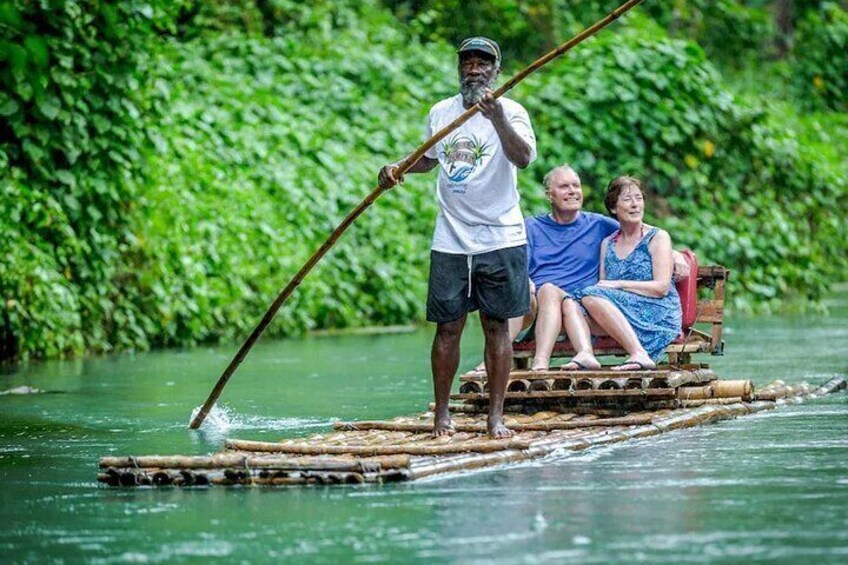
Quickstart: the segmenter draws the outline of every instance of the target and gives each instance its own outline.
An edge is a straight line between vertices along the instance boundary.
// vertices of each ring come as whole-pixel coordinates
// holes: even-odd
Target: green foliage
[[[580,172],[588,189],[587,206],[602,211],[602,192],[609,179],[624,173],[644,179],[652,196],[648,212],[663,226],[669,228],[676,242],[694,248],[703,260],[725,264],[733,271],[729,295],[738,306],[767,302],[799,293],[805,299],[819,300],[831,281],[843,275],[848,264],[841,250],[848,242],[840,217],[848,207],[848,186],[839,171],[824,165],[797,143],[794,131],[769,126],[764,112],[752,109],[758,102],[734,99],[722,85],[721,77],[695,44],[666,39],[647,40],[634,27],[629,32],[602,36],[570,57],[568,65],[555,66],[541,76],[522,98],[537,128],[543,155],[533,169],[537,179],[552,167],[566,160]],[[527,210],[543,211],[546,205],[538,191]]]
[[[834,3],[826,3],[820,11],[811,11],[798,28],[793,71],[793,75],[798,93],[798,98],[806,107],[814,109],[830,109],[844,112],[848,110],[848,39],[848,13]]]
[[[158,5],[133,3],[29,2],[17,0],[3,3],[0,12],[0,177],[3,189],[0,199],[0,236],[7,251],[0,280],[0,294],[7,307],[0,336],[4,349],[53,355],[90,348],[106,349],[130,328],[116,317],[121,303],[119,258],[125,244],[127,220],[133,212],[136,180],[141,169],[145,136],[139,122],[146,109],[143,95],[145,42],[152,36],[152,30],[167,21],[168,12]]]
[[[420,144],[427,108],[456,91],[455,41],[468,33],[488,33],[498,21],[509,63],[516,66],[610,8],[607,2],[476,0],[477,12],[446,0],[412,4],[392,2],[398,15],[408,8],[412,34],[374,1],[301,3],[290,0],[154,3],[14,2],[0,5],[0,239],[7,249],[0,264],[0,359],[179,345],[243,337],[281,288],[343,218],[375,186],[377,169]],[[667,27],[682,33],[710,3],[695,2],[671,20],[664,12],[638,13],[532,78],[510,95],[528,107],[539,139],[540,160],[519,176],[527,214],[546,209],[539,183],[546,170],[567,160],[583,174],[591,209],[601,210],[601,192],[609,178],[626,172],[647,180],[653,218],[706,260],[724,263],[733,270],[731,296],[737,303],[777,301],[798,294],[815,300],[844,273],[846,187],[842,141],[848,122],[825,136],[816,120],[765,110],[758,97],[733,97],[701,46],[668,38]],[[376,201],[302,284],[268,332],[279,336],[315,327],[400,323],[422,319],[429,243],[436,209],[432,175],[414,178]]]
[[[755,7],[749,6],[750,2],[741,2],[734,0],[674,0],[670,2],[649,2],[644,5],[644,11],[674,36],[696,41],[703,47],[711,60],[732,67],[739,67],[760,60],[773,52],[776,32],[772,15],[766,6]]]
[[[471,0],[383,0],[385,4],[420,37],[427,41],[447,40],[453,46],[469,35],[497,35],[508,65],[532,61],[579,31],[601,19],[623,2],[595,0]],[[734,66],[738,66],[757,56],[759,52],[770,50],[775,36],[771,15],[766,7],[751,7],[734,0],[675,0],[659,2],[648,2],[636,8],[632,13],[648,14],[663,28],[674,35],[695,40],[705,48],[711,57]]]
[[[269,38],[228,34],[169,44],[155,63],[161,117],[150,127],[156,148],[134,231],[141,252],[132,270],[141,276],[131,284],[137,313],[155,329],[146,338],[150,345],[177,345],[218,338],[235,339],[247,334],[282,287],[375,183],[378,167],[420,143],[428,103],[451,93],[456,74],[451,50],[425,50],[395,30],[389,15],[378,12],[345,29],[308,25],[308,38],[292,32]],[[421,318],[426,281],[427,251],[436,209],[429,178],[386,195],[347,233],[286,305],[269,331],[276,335],[317,327],[338,327],[376,323],[402,323]],[[333,19],[366,17],[335,10]],[[380,49],[362,49],[363,45],[379,45]]]
[[[384,2],[411,31],[427,42],[445,40],[451,45],[458,45],[464,38],[476,35],[488,36],[499,41],[506,65],[515,65],[522,61],[529,62],[556,45],[562,31],[561,20],[556,17],[559,0],[542,0],[527,2],[516,0],[384,0]]]

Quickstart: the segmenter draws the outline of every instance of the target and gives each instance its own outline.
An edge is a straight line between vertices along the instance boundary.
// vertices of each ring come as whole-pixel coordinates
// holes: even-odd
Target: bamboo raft
[[[513,371],[507,401],[506,423],[516,434],[509,439],[491,439],[486,436],[484,409],[488,400],[484,375],[470,373],[462,376],[460,392],[451,397],[460,402],[450,405],[457,434],[432,439],[433,412],[383,421],[338,422],[333,432],[274,442],[228,439],[223,450],[210,456],[173,456],[105,457],[100,460],[98,481],[114,486],[204,487],[214,485],[258,485],[277,486],[379,483],[403,481],[542,458],[554,452],[582,450],[748,415],[842,390],[848,383],[840,376],[818,387],[805,383],[789,386],[779,380],[756,392],[749,381],[720,381],[710,370],[698,365],[681,368],[664,367],[657,371],[620,373],[597,371],[574,373]]]
[[[526,366],[536,347],[532,341],[514,344],[513,366],[505,397],[505,424],[516,433],[509,439],[490,439],[486,434],[486,413],[489,401],[487,373],[473,371],[461,376],[458,393],[451,395],[455,435],[432,438],[433,406],[420,415],[381,421],[338,422],[333,432],[274,442],[228,439],[222,451],[208,456],[103,457],[100,461],[99,481],[116,487],[159,486],[262,485],[275,486],[396,482],[535,459],[557,452],[581,450],[743,416],[847,388],[845,378],[838,377],[817,388],[806,383],[790,386],[779,380],[757,391],[748,380],[720,380],[707,364],[692,363],[693,354],[723,355],[724,284],[730,272],[720,265],[698,266],[694,253],[686,252],[692,275],[678,284],[683,316],[683,333],[666,351],[670,364],[648,371],[528,371]],[[593,346],[597,356],[622,355],[622,348],[610,338],[599,338]],[[554,347],[553,357],[569,357],[574,351],[563,338]]]

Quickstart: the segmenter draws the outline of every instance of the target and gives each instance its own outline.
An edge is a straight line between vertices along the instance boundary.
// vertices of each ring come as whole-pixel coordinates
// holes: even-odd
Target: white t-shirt
[[[517,169],[504,154],[499,137],[491,121],[478,112],[464,124],[430,149],[424,156],[439,160],[440,168],[437,184],[439,208],[431,249],[439,252],[472,255],[520,245],[526,243],[524,219],[519,206],[520,197],[517,188]],[[458,95],[436,103],[428,114],[427,139],[465,112],[462,102],[462,96]],[[520,137],[528,143],[531,149],[531,162],[536,156],[536,140],[527,112],[521,105],[501,96],[500,100],[509,122]]]

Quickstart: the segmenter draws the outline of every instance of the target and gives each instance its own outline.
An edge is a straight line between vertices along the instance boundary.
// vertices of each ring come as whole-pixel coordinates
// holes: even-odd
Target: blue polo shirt
[[[615,232],[619,227],[619,223],[614,219],[603,215],[581,211],[575,221],[570,224],[560,225],[546,214],[525,219],[528,243],[529,267],[529,276],[538,289],[545,283],[551,283],[570,293],[580,290],[597,282],[599,278],[600,249],[603,239]]]

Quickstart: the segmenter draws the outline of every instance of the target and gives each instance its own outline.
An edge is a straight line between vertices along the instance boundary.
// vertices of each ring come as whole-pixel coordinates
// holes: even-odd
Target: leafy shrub
[[[121,274],[117,267],[135,198],[135,181],[143,167],[141,156],[145,140],[141,119],[146,110],[143,92],[145,43],[159,25],[167,22],[170,3],[81,3],[69,0],[30,2],[15,0],[0,5],[0,184],[1,235],[6,253],[0,278],[0,295],[6,308],[1,339],[7,351],[37,352],[51,355],[82,351],[83,347],[104,350],[128,327],[114,318]]]
[[[820,11],[810,11],[798,28],[793,69],[793,75],[801,103],[812,109],[828,109],[840,111],[848,111],[848,45],[848,13],[834,3],[826,3]]]
[[[150,127],[156,148],[135,231],[142,252],[132,270],[142,274],[132,289],[137,311],[151,320],[150,345],[170,345],[243,336],[256,322],[276,294],[349,211],[375,186],[377,169],[420,143],[428,104],[455,91],[456,70],[450,49],[425,50],[394,29],[388,13],[368,14],[368,20],[344,29],[310,27],[309,41],[293,31],[270,38],[222,35],[183,42],[171,42],[156,63],[162,117]],[[307,328],[405,322],[421,318],[426,277],[426,254],[436,211],[431,179],[414,181],[386,195],[348,232],[292,297],[269,332],[276,335],[295,333]],[[380,45],[379,49],[363,49],[362,45]],[[354,12],[333,17],[359,17]]]
[[[256,2],[240,13],[240,2],[131,5],[19,2],[0,7],[3,34],[0,73],[0,239],[8,246],[0,267],[0,357],[53,356],[77,352],[179,345],[244,337],[280,289],[337,224],[373,188],[378,167],[419,145],[429,105],[456,92],[455,48],[438,38],[423,46],[374,2],[302,4],[287,0]],[[845,173],[831,169],[789,131],[772,123],[755,99],[733,98],[698,45],[669,39],[662,26],[636,13],[618,35],[605,33],[533,77],[510,95],[528,107],[539,139],[540,159],[519,177],[527,214],[546,209],[539,183],[548,168],[568,160],[583,174],[590,208],[601,210],[601,189],[611,177],[625,172],[645,178],[652,193],[650,212],[681,243],[733,269],[731,296],[739,303],[779,300],[797,293],[815,300],[845,271]],[[269,331],[278,336],[316,327],[399,323],[422,319],[429,243],[436,210],[432,174],[386,194],[360,219],[300,287]],[[602,3],[584,3],[586,14]]]
[[[644,178],[653,196],[648,211],[662,225],[669,228],[675,240],[700,252],[701,259],[726,264],[733,272],[729,296],[741,307],[796,295],[811,300],[819,300],[830,282],[843,275],[848,262],[839,249],[848,243],[839,218],[848,208],[848,186],[839,171],[831,170],[797,144],[793,132],[768,126],[764,111],[754,108],[758,101],[735,99],[722,85],[721,78],[696,44],[666,39],[648,39],[633,29],[617,35],[603,35],[575,53],[566,64],[556,65],[536,79],[529,93],[522,97],[536,123],[542,156],[533,169],[537,179],[559,162],[570,161],[581,174],[588,189],[587,205],[602,211],[602,191],[609,179],[624,173]],[[538,190],[527,210],[546,208]]]

